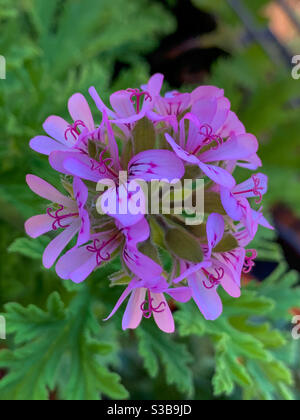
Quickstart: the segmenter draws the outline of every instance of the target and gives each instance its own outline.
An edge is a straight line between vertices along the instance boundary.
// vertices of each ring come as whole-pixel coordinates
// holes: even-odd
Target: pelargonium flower
[[[137,247],[138,243],[146,241],[150,235],[150,230],[147,221],[144,219],[138,223],[130,227],[125,227],[119,224],[109,223],[102,228],[102,232],[98,233],[92,234],[87,242],[84,246],[74,248],[67,252],[58,262],[56,269],[58,275],[63,279],[70,279],[76,283],[80,283],[86,279],[94,270],[112,259],[114,253],[119,249],[122,253],[124,262],[130,271],[135,275],[147,281],[155,281],[162,276],[163,269],[156,262],[140,252]]]
[[[160,329],[168,334],[174,332],[175,326],[168,299],[174,300],[172,306],[186,303],[192,298],[205,318],[212,321],[221,316],[223,307],[219,292],[221,287],[233,298],[239,298],[242,292],[241,285],[242,274],[251,272],[258,252],[250,247],[259,226],[273,229],[263,214],[262,201],[268,189],[268,178],[262,173],[247,175],[244,182],[237,184],[234,175],[236,166],[255,172],[263,165],[258,155],[259,144],[255,136],[247,132],[243,124],[232,110],[223,90],[213,86],[200,86],[190,93],[168,92],[161,96],[163,75],[156,74],[140,89],[133,87],[113,93],[110,98],[111,108],[105,104],[93,86],[89,92],[99,111],[99,115],[93,116],[87,101],[80,92],[71,97],[68,108],[72,119],[71,123],[57,116],[49,117],[43,126],[48,136],[37,136],[29,142],[32,149],[48,156],[51,167],[60,174],[67,197],[45,181],[33,175],[28,175],[27,183],[34,192],[51,203],[42,215],[34,216],[25,223],[26,233],[35,238],[53,231],[58,233],[45,250],[43,260],[45,267],[50,268],[56,263],[56,272],[62,279],[82,283],[97,270],[118,257],[121,262],[121,271],[115,275],[122,277],[127,286],[108,319],[112,317],[129,296],[129,300],[123,318],[123,328],[136,329],[143,318],[153,318]],[[159,201],[160,212],[151,214],[154,199],[151,190],[152,182],[164,182],[169,188],[169,213]],[[186,192],[197,201],[198,193],[194,187],[200,178],[204,183],[204,213],[201,218],[197,212],[193,215],[190,202],[187,211],[182,210]],[[178,183],[190,180],[190,190],[184,184],[182,190],[174,190]],[[166,264],[162,256],[168,254],[173,263]],[[166,197],[158,195],[160,202]],[[141,182],[148,188],[141,189]],[[73,240],[78,233],[77,241]]]
[[[84,96],[78,93],[72,96],[69,101],[68,106],[69,112],[73,120],[73,124],[70,124],[62,118],[58,116],[50,116],[45,122],[43,126],[44,130],[51,137],[45,136],[37,136],[30,141],[30,147],[34,150],[42,154],[49,156],[52,152],[62,150],[77,149],[81,143],[81,138],[84,134],[93,132],[95,128],[93,117],[88,104]]]
[[[51,231],[63,230],[49,245],[44,252],[43,261],[45,268],[51,268],[59,256],[74,237],[78,234],[77,247],[87,242],[90,237],[90,225],[89,214],[85,207],[88,199],[88,190],[84,183],[79,178],[75,177],[73,183],[73,197],[67,197],[61,194],[58,190],[48,183],[40,178],[33,175],[28,175],[26,179],[28,185],[33,192],[52,203],[51,207],[48,207],[45,214],[34,216],[27,221],[25,225],[26,233],[33,238],[37,238]]]
[[[168,294],[173,299],[178,302],[187,303],[191,298],[191,290],[187,287],[180,287],[171,289],[164,278],[158,279],[154,282],[139,280],[138,278],[134,278],[123,293],[112,312],[106,320],[109,320],[116,312],[129,295],[131,295],[124,314],[123,319],[122,326],[124,330],[129,329],[136,329],[140,324],[143,317],[147,319],[153,317],[156,323],[161,330],[167,333],[173,333],[175,330],[175,326],[173,316],[165,297],[164,294]]]

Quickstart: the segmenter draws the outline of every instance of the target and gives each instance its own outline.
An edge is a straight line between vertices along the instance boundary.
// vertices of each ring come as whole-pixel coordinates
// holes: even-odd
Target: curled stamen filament
[[[151,102],[152,98],[152,97],[149,92],[145,91],[141,91],[138,89],[127,89],[127,92],[131,93],[130,99],[133,104],[136,104],[136,110],[138,114],[140,111],[140,107],[141,99],[144,95],[145,97],[144,99],[145,101],[150,100]]]
[[[193,153],[195,155],[198,153],[203,146],[207,146],[211,144],[212,142],[216,142],[217,144],[213,149],[213,150],[217,150],[223,143],[223,139],[219,135],[213,134],[213,129],[209,124],[205,124],[200,127],[199,134],[204,137],[205,137],[205,139],[201,145],[197,146],[197,147]]]
[[[254,185],[252,189],[238,192],[235,192],[234,195],[238,195],[251,193],[255,194],[253,195],[259,197],[257,198],[259,199],[255,200],[256,204],[261,204],[261,203],[263,199],[263,195],[261,191],[263,191],[263,187],[259,185],[261,184],[261,182],[260,178],[255,175],[252,175],[252,179],[254,183]]]
[[[223,268],[218,268],[220,269],[215,269],[216,275],[216,276],[213,275],[208,272],[207,270],[203,269],[202,270],[208,277],[207,281],[209,281],[209,283],[208,285],[206,281],[203,281],[203,284],[206,289],[211,289],[220,284],[222,279],[224,278],[225,272]]]
[[[55,231],[59,229],[59,228],[64,229],[69,227],[71,225],[62,225],[62,221],[73,217],[77,217],[80,215],[77,213],[72,213],[64,215],[59,214],[65,210],[65,207],[62,205],[60,205],[58,210],[54,212],[55,211],[51,208],[48,208],[47,211],[48,216],[55,220],[54,221],[52,225],[52,229]]]
[[[122,233],[122,231],[120,231],[109,240],[107,241],[101,242],[100,239],[94,239],[93,243],[94,244],[86,247],[88,248],[86,248],[89,252],[97,254],[96,255],[96,261],[98,266],[100,266],[103,262],[107,262],[111,259],[111,255],[108,251],[104,251],[107,246],[111,244],[114,240],[117,240]]]
[[[152,314],[155,313],[163,313],[166,307],[166,303],[162,301],[157,307],[154,307],[153,304],[154,299],[151,297],[151,293],[149,289],[147,293],[148,295],[148,302],[147,299],[143,302],[140,308],[143,314],[144,318],[148,319],[151,318]]]
[[[115,177],[117,177],[117,174],[112,170],[113,162],[112,158],[104,158],[104,154],[106,153],[108,149],[106,147],[100,154],[99,158],[99,162],[94,162],[96,161],[91,160],[91,170],[94,171],[99,171],[100,175],[104,175],[107,171],[108,172]]]
[[[250,254],[250,256],[246,256],[244,265],[243,269],[243,273],[245,274],[249,274],[252,270],[255,265],[256,265],[254,261],[257,258],[258,254],[256,250],[254,249],[249,249],[251,250],[247,250],[247,254]]]
[[[79,135],[77,130],[79,127],[86,128],[86,127],[83,121],[79,120],[77,120],[73,125],[69,125],[66,131],[65,132],[65,140],[68,141],[68,133],[69,133],[73,136],[74,140],[77,140],[78,136]]]

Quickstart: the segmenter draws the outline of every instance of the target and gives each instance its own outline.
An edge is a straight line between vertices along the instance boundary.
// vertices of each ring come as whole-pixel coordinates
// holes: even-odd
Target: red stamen
[[[203,281],[203,284],[205,288],[210,290],[211,289],[219,285],[220,284],[222,279],[224,278],[225,272],[223,268],[218,268],[220,269],[215,269],[216,275],[216,276],[213,275],[209,273],[206,269],[202,269],[202,270],[208,277],[209,285],[207,285],[206,281]]]
[[[155,313],[160,313],[164,312],[166,307],[166,303],[162,301],[157,307],[154,307],[153,304],[154,299],[152,298],[151,297],[151,293],[149,289],[147,292],[148,298],[148,302],[147,299],[143,302],[140,308],[143,314],[144,318],[148,319],[151,318],[152,314]],[[148,304],[148,308],[147,306]]]
[[[253,196],[258,196],[258,200],[255,200],[256,204],[261,204],[261,203],[263,199],[263,195],[261,191],[263,191],[263,187],[260,186],[261,180],[256,175],[252,175],[252,180],[253,178],[254,185],[253,189],[243,191],[239,192],[235,192],[234,195],[238,195],[245,194],[253,193],[255,195]]]
[[[101,174],[99,175],[103,175],[107,172],[111,174],[114,178],[118,178],[118,177],[117,173],[113,171],[112,166],[113,166],[113,162],[112,158],[104,158],[104,154],[108,151],[106,147],[101,153],[99,157],[99,162],[94,162],[96,161],[91,160],[91,170],[93,171],[97,171]]]
[[[211,144],[213,142],[217,142],[217,144],[213,149],[213,150],[217,150],[223,143],[223,139],[219,136],[215,134],[213,134],[213,129],[210,125],[206,124],[205,124],[200,127],[199,133],[200,135],[205,137],[205,139],[202,144],[197,146],[197,147],[193,153],[195,155],[199,152],[203,145],[207,146]]]
[[[53,222],[52,229],[55,231],[59,229],[59,228],[64,229],[69,227],[71,225],[62,225],[62,221],[69,218],[74,217],[79,217],[79,213],[72,213],[64,215],[60,215],[61,212],[65,210],[65,206],[61,205],[58,210],[54,212],[55,211],[51,208],[48,208],[47,211],[48,216],[49,216],[56,221]]]
[[[249,249],[251,250],[247,250],[247,254],[251,254],[250,256],[246,256],[245,259],[245,261],[243,269],[243,273],[245,274],[249,274],[255,266],[256,265],[254,261],[257,258],[258,254],[256,250],[254,249]]]
[[[101,262],[106,262],[110,260],[112,255],[108,252],[104,253],[104,249],[110,244],[114,241],[118,239],[122,233],[122,231],[120,231],[109,240],[105,242],[101,242],[98,238],[93,241],[93,245],[87,246],[87,250],[92,253],[96,253],[96,257],[97,265],[99,266],[103,263]]]
[[[79,120],[77,120],[73,125],[69,125],[67,130],[65,132],[65,140],[68,141],[68,133],[69,133],[73,136],[74,140],[77,140],[79,134],[77,130],[79,127],[86,128],[86,127],[83,121]]]
[[[127,89],[127,92],[131,93],[130,99],[133,104],[136,104],[136,110],[137,114],[139,114],[141,109],[140,108],[141,99],[144,95],[145,96],[144,101],[150,100],[151,102],[152,100],[152,98],[149,92],[145,91],[141,91],[138,89]]]

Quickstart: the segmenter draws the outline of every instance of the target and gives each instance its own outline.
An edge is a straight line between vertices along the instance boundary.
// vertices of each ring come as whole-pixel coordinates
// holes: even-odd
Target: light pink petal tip
[[[150,150],[148,151],[142,152],[135,156],[130,162],[128,166],[129,172],[129,177],[132,179],[141,179],[146,181],[159,180],[165,179],[171,182],[182,178],[185,172],[184,164],[182,162],[173,152],[165,150]]]
[[[123,330],[130,329],[136,329],[140,324],[142,320],[143,314],[141,307],[145,300],[146,294],[146,289],[142,288],[138,288],[133,291],[130,298],[128,303],[123,317],[122,326]]]
[[[70,99],[68,104],[69,112],[75,123],[77,121],[82,121],[88,129],[89,131],[93,131],[95,128],[93,117],[89,106],[87,101],[83,95],[79,93],[75,93]]]
[[[153,316],[155,321],[160,330],[166,333],[170,334],[174,333],[175,329],[175,325],[173,316],[168,304],[163,294],[163,293],[158,294],[156,293],[152,293],[151,291],[151,296],[153,300],[152,304],[154,308],[158,308],[158,307],[163,305],[163,309],[160,313],[160,311],[155,311],[154,309]]]
[[[72,200],[70,198],[66,197],[62,194],[55,188],[53,186],[42,179],[34,175],[26,175],[26,181],[31,190],[36,194],[41,197],[53,203],[64,205],[65,207],[69,207],[73,208],[76,203]]]

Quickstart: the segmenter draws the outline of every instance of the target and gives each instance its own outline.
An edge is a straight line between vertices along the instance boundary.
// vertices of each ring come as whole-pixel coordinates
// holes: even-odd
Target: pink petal
[[[89,131],[93,131],[95,128],[93,117],[89,106],[87,101],[83,95],[79,93],[75,93],[69,100],[68,106],[69,112],[75,123],[77,121],[81,121],[85,124]]]
[[[78,151],[72,151],[68,152],[60,151],[55,151],[50,154],[49,158],[49,162],[52,168],[58,172],[61,173],[68,175],[72,175],[71,173],[66,170],[64,166],[64,162],[68,159],[72,158],[76,159],[79,155],[80,157],[80,152]]]
[[[206,277],[203,273],[199,272],[198,274],[193,276],[193,278],[189,279],[189,286],[191,289],[193,298],[195,302],[199,308],[205,319],[213,321],[220,317],[221,313],[222,315],[223,307],[222,302],[217,292],[217,288],[208,289],[204,286],[203,282],[207,281]]]
[[[235,221],[240,221],[242,218],[244,213],[243,212],[242,204],[240,202],[231,192],[229,189],[225,188],[220,188],[220,193],[222,204],[227,214]]]
[[[199,160],[196,156],[192,155],[180,147],[171,136],[167,133],[165,136],[167,141],[170,145],[178,157],[184,161],[189,163],[198,165]]]
[[[236,186],[233,190],[234,195],[238,195],[238,197],[243,197],[248,198],[257,197],[257,194],[254,193],[256,188],[260,192],[262,196],[266,194],[268,189],[268,178],[266,175],[259,173],[260,174],[256,174],[252,177],[243,183],[240,184]],[[257,180],[257,184],[256,186],[254,180]]]
[[[42,179],[34,175],[26,175],[26,181],[31,190],[36,194],[41,197],[53,203],[59,204],[69,208],[76,208],[76,203],[71,199],[66,197],[62,194],[55,188],[53,186]]]
[[[55,238],[47,247],[44,253],[43,258],[43,263],[46,269],[51,268],[59,256],[65,248],[74,237],[80,228],[80,220],[76,219],[73,223]]]
[[[77,154],[76,157],[72,157],[70,158],[66,157],[63,163],[63,166],[65,170],[65,173],[69,173],[80,178],[98,183],[100,180],[107,179],[111,178],[111,175],[106,171],[103,175],[104,169],[105,171],[105,166],[100,166],[98,162],[85,155]]]
[[[65,134],[69,127],[69,125],[65,120],[60,117],[56,116],[51,116],[44,122],[43,127],[46,133],[63,144],[68,144],[65,137]]]
[[[185,171],[184,165],[182,162],[173,152],[165,150],[150,150],[148,151],[142,152],[135,156],[130,162],[128,166],[129,178],[141,179],[146,181],[159,180],[167,180],[171,182],[177,179],[181,179],[184,175]]]
[[[81,227],[79,232],[77,246],[80,246],[88,242],[89,242],[90,238],[91,226],[90,219],[88,211],[80,207],[79,212],[79,217],[81,221]]]
[[[89,93],[95,103],[97,107],[101,112],[105,111],[109,117],[116,118],[116,117],[115,113],[110,110],[104,103],[98,94],[94,86],[89,89]]]
[[[115,306],[113,310],[110,314],[104,321],[108,321],[109,319],[113,317],[123,303],[133,290],[137,287],[138,283],[139,282],[135,279],[133,279],[129,284],[128,286],[122,294]]]
[[[202,99],[204,100],[200,100],[193,105],[191,113],[197,117],[198,118],[201,125],[206,124],[207,124],[211,125],[216,115],[218,108],[218,101],[215,99]]]
[[[248,134],[243,135],[235,136],[231,138],[224,143],[215,150],[213,149],[203,153],[200,157],[201,161],[206,162],[210,162],[232,160],[240,160],[248,158],[257,152],[258,148],[258,142],[254,135]]]
[[[97,265],[96,259],[96,255],[88,251],[85,246],[80,248],[74,248],[66,253],[63,257],[60,258],[56,266],[56,271],[59,277],[65,280],[71,280],[76,283],[80,283],[83,281],[93,272]]]
[[[232,175],[224,169],[219,167],[205,164],[199,161],[198,160],[198,165],[205,175],[212,180],[217,184],[225,187],[230,189],[230,190],[235,186],[236,182]]]
[[[170,115],[174,115],[178,116],[184,112],[189,106],[191,101],[190,96],[191,95],[187,93],[185,94],[181,94],[174,96],[176,97],[169,98],[157,97],[156,101],[155,102],[155,107],[158,113],[165,116]]]
[[[178,121],[176,116],[174,115],[168,116],[163,116],[159,115],[156,113],[148,110],[146,114],[147,118],[152,121],[152,123],[156,124],[161,122],[165,122],[166,124],[171,126],[175,133],[179,132],[178,131]]]
[[[73,186],[73,188],[74,196],[77,202],[77,204],[79,208],[84,207],[88,199],[88,189],[87,187],[79,177],[74,177]]]
[[[241,161],[236,162],[237,165],[243,168],[244,168],[255,171],[260,167],[262,167],[262,162],[258,155],[256,154],[253,155],[246,159],[243,159],[243,162]]]
[[[222,239],[224,235],[225,229],[225,224],[224,219],[221,215],[217,214],[212,214],[208,217],[207,224],[207,236],[209,251],[209,255],[211,255],[211,252]]]
[[[111,124],[105,111],[103,111],[103,122],[105,125],[107,129],[108,140],[110,155],[112,158],[114,167],[118,170],[122,169],[121,168],[119,156],[119,151],[118,147]]]
[[[224,90],[218,88],[214,86],[200,86],[193,91],[191,95],[192,95],[192,102],[194,103],[200,100],[207,99],[215,99],[220,98],[224,96]]]
[[[51,231],[52,229],[53,224],[54,220],[46,214],[34,216],[25,222],[25,230],[28,236],[29,236],[35,239]]]
[[[230,252],[214,254],[217,259],[231,272],[233,281],[234,281],[238,288],[240,288],[241,284],[242,269],[243,269],[246,253],[245,248],[239,248]],[[229,279],[225,277],[223,282],[222,280],[222,285],[227,292],[234,297],[240,297],[232,295],[232,291],[230,289],[230,284],[228,289],[226,286],[226,282],[228,285]],[[228,277],[228,272],[227,275]]]
[[[158,327],[164,332],[169,334],[174,333],[175,329],[175,325],[171,310],[170,309],[168,304],[163,294],[159,294],[153,293],[151,291],[151,296],[153,299],[152,305],[155,308],[159,307],[163,302],[162,310],[164,308],[163,312],[158,312],[154,311],[153,314],[154,319]]]
[[[137,250],[137,248],[127,244],[124,248],[123,255],[123,259],[127,266],[138,278],[148,282],[149,281],[152,285],[160,278],[163,271],[162,267],[155,262],[151,259]]]
[[[191,290],[187,287],[177,287],[179,288],[169,289],[165,291],[165,292],[175,300],[179,302],[185,303],[189,301],[191,298]]]
[[[133,291],[128,303],[123,317],[122,326],[123,330],[130,329],[136,329],[140,324],[142,320],[143,314],[141,307],[145,300],[146,294],[146,289],[142,288],[139,288]]]
[[[212,121],[211,126],[213,130],[213,133],[217,133],[219,130],[225,123],[228,117],[230,110],[231,105],[230,101],[226,98],[219,98],[217,104],[217,110],[215,115]]]
[[[52,152],[57,151],[68,151],[69,149],[67,146],[46,136],[37,136],[30,141],[30,147],[35,151],[42,154],[49,156]]]
[[[211,262],[209,261],[205,261],[201,263],[188,268],[189,269],[185,269],[184,267],[184,270],[180,275],[179,277],[174,279],[172,283],[177,284],[187,279],[197,272],[201,270],[203,268],[207,268],[211,266]]]
[[[131,98],[132,94],[130,92],[124,91],[120,91],[113,94],[112,94],[110,98],[110,102],[112,107],[120,118],[126,118],[131,117],[136,114],[136,112],[133,104],[130,98]]]
[[[246,134],[246,130],[244,126],[237,116],[234,112],[230,111],[228,115],[227,119],[220,131],[219,133],[222,138],[227,138],[232,136],[235,135],[237,136],[241,134]]]
[[[126,126],[130,125],[129,126],[140,120],[146,115],[147,111],[148,110],[143,110],[138,114],[135,113],[135,114],[129,117],[123,118],[118,118],[114,120],[110,120],[111,125],[112,124],[116,124],[119,127],[124,130],[124,125]]]
[[[253,219],[257,221],[259,225],[260,225],[266,228],[271,230],[275,230],[275,229],[268,221],[263,215],[261,212],[257,212],[253,210],[252,209],[252,213]]]
[[[124,235],[126,238],[127,243],[132,246],[145,241],[150,237],[150,228],[147,219],[143,218],[141,221],[129,227],[123,231]]]
[[[163,84],[164,79],[164,75],[159,73],[155,74],[149,79],[149,80],[147,85],[142,86],[142,89],[150,93],[150,94],[153,98],[160,94]]]
[[[226,292],[229,295],[234,298],[238,298],[241,297],[241,290],[234,280],[233,275],[228,271],[230,270],[225,270],[225,273],[223,279],[221,280],[221,284],[223,288]]]

